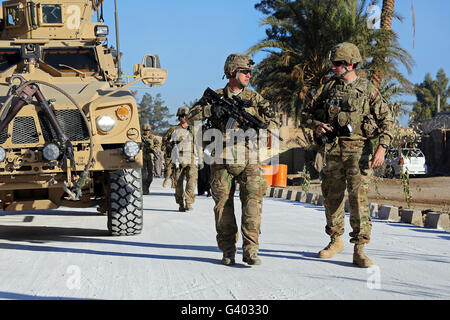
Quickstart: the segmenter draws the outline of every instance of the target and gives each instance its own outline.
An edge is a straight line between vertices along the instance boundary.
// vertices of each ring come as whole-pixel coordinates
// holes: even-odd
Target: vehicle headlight
[[[4,148],[0,147],[0,162],[3,162],[5,160],[6,156],[6,150]]]
[[[94,29],[95,35],[98,37],[105,37],[109,34],[109,30],[108,26],[104,25],[96,25]]]
[[[103,133],[107,133],[111,131],[115,126],[116,122],[113,117],[112,117],[108,115],[105,115],[98,117],[96,121],[97,126]]]
[[[51,161],[53,161],[59,158],[60,154],[60,150],[58,146],[55,144],[51,143],[47,145],[46,145],[43,150],[43,156],[46,160]]]
[[[134,157],[139,153],[140,149],[140,145],[136,142],[133,141],[129,141],[125,143],[123,148],[124,154],[128,157]]]

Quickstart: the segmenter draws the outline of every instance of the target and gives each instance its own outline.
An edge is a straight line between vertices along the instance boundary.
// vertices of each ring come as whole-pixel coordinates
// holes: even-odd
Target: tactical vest
[[[362,138],[372,138],[378,135],[378,127],[375,121],[375,118],[370,107],[370,97],[368,88],[370,84],[368,80],[359,77],[354,85],[344,85],[341,81],[335,80],[330,80],[325,86],[322,92],[324,93],[323,106],[325,109],[326,122],[330,124],[334,127],[342,127],[351,124],[353,131],[348,139],[353,140],[359,140]]]

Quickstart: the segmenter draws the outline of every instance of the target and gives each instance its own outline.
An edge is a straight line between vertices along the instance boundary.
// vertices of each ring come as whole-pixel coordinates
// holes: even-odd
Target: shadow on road
[[[0,243],[0,249],[15,250],[50,252],[60,252],[65,253],[116,256],[134,258],[141,258],[171,260],[187,260],[217,264],[220,264],[221,252],[216,246],[152,243],[133,241],[120,240],[110,237],[107,230],[97,229],[69,228],[40,226],[0,226],[0,239],[9,241],[12,243]],[[136,253],[121,251],[113,251],[107,250],[103,247],[99,249],[58,247],[54,245],[62,242],[65,243],[81,243],[107,245],[118,246],[175,250],[189,250],[207,252],[213,252],[217,254],[217,258],[171,255],[165,255],[149,253]],[[262,257],[266,257],[301,260],[318,260],[315,253],[309,252],[278,250],[264,249],[260,249],[259,254]],[[326,262],[344,265],[340,261],[328,261]],[[237,253],[242,255],[242,251],[240,248]],[[31,244],[16,243],[18,242],[27,242]],[[238,264],[234,267],[242,266]]]

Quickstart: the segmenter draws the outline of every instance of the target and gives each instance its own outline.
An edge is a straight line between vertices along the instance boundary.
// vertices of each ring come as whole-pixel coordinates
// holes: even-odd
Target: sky
[[[225,59],[231,53],[243,53],[252,46],[265,38],[265,27],[260,24],[265,16],[253,7],[260,0],[117,0],[119,23],[120,49],[123,54],[122,67],[126,75],[132,74],[134,64],[140,63],[144,54],[159,54],[161,67],[168,70],[167,82],[156,88],[139,90],[138,101],[146,91],[154,96],[158,93],[174,115],[178,107],[200,98],[207,87],[214,89],[225,87],[226,79],[222,79]],[[398,34],[400,46],[408,51],[416,62],[410,75],[402,66],[398,67],[412,83],[421,83],[428,72],[434,77],[441,67],[450,78],[450,20],[448,16],[450,9],[450,0],[397,0],[395,10],[402,18],[402,22],[394,19],[393,30]],[[109,43],[115,46],[114,0],[106,0],[104,7],[105,22],[110,28]],[[414,6],[415,18],[415,34],[413,47],[413,21],[411,11],[412,2]],[[256,64],[265,57],[267,53],[259,53],[254,56]],[[415,101],[415,96],[404,96],[402,100]],[[401,125],[407,125],[407,118],[401,118]]]

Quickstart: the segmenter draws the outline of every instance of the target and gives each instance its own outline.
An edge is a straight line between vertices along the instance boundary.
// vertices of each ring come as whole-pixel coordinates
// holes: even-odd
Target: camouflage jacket
[[[195,155],[194,144],[191,127],[184,128],[179,124],[170,128],[162,138],[162,148],[165,153],[165,157],[171,157],[171,162],[176,164],[180,163],[187,164],[193,164],[195,160]]]
[[[268,124],[268,128],[272,130],[278,128],[278,124],[276,120],[276,114],[269,102],[256,92],[245,87],[237,96],[245,101],[250,101],[249,107],[245,108],[245,111]],[[226,142],[226,133],[227,129],[238,129],[239,127],[237,122],[232,119],[225,120],[223,119],[219,119],[213,115],[211,111],[212,105],[199,103],[192,108],[187,116],[187,120],[190,125],[194,125],[197,122],[202,122],[208,119],[208,128],[217,129],[222,133],[223,142]],[[216,90],[217,93],[226,97],[231,97],[233,94],[227,85],[225,88]]]
[[[158,150],[155,149],[158,149],[160,144],[159,140],[151,134],[147,135],[142,134],[143,154],[144,158],[149,159],[151,159],[153,154]]]
[[[278,127],[278,124],[275,119],[276,115],[269,102],[256,92],[245,87],[237,96],[246,101],[251,101],[251,106],[245,109],[245,111],[259,118],[269,124],[269,129],[274,129]],[[190,125],[193,125],[195,121],[203,121],[209,118],[212,128],[218,129],[225,134],[227,122],[224,123],[222,119],[218,119],[211,114],[211,105],[207,104],[206,105],[196,104],[190,111],[187,117],[187,120]],[[233,92],[226,86],[225,88],[217,90],[216,92],[227,97],[231,97]],[[235,123],[233,128],[237,128],[237,123]]]
[[[342,140],[364,140],[371,139],[374,143],[390,145],[393,138],[393,120],[392,113],[388,105],[379,92],[371,83],[367,78],[359,77],[349,84],[337,78],[332,78],[319,88],[302,115],[302,123],[313,131],[320,122],[330,124],[334,127],[350,124],[353,129],[353,133],[347,137],[338,137]]]

